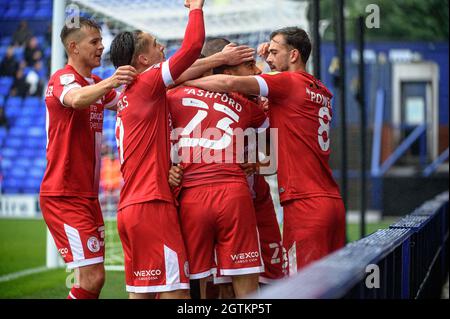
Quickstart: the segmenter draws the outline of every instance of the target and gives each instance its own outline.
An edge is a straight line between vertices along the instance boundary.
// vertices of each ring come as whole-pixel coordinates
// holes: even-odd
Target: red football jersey
[[[190,187],[202,185],[209,182],[217,183],[234,182],[241,182],[246,183],[246,177],[238,163],[242,163],[245,158],[245,136],[236,132],[244,132],[249,128],[262,128],[266,122],[266,116],[257,104],[238,94],[223,94],[205,91],[194,87],[179,87],[168,92],[168,99],[173,129],[172,136],[174,143],[172,157],[178,157],[184,168],[183,182],[182,187]]]
[[[278,182],[281,203],[294,199],[323,196],[340,198],[339,189],[334,179],[329,165],[330,147],[330,139],[329,135],[332,116],[331,100],[333,96],[323,84],[308,73],[299,71],[267,74],[256,77],[260,85],[261,95],[269,98],[270,109],[269,114],[271,128],[278,128]]]
[[[173,197],[168,182],[168,174],[171,162],[169,157],[170,149],[168,108],[166,94],[166,87],[172,85],[177,78],[193,64],[200,54],[203,44],[205,35],[204,31],[203,10],[194,10],[190,12],[189,21],[182,46],[169,60],[151,67],[139,75],[134,82],[123,91],[119,102],[116,126],[116,136],[121,164],[121,170],[124,181],[120,196],[119,210],[129,205],[155,200],[159,200],[173,202]]]
[[[162,73],[162,65],[158,64],[138,76],[133,84],[127,87],[122,95],[118,104],[118,110],[116,126],[116,135],[122,174],[124,181],[120,197],[119,210],[129,205],[154,200],[173,201],[167,179],[170,166],[169,147],[168,110],[166,100],[166,88]]]
[[[81,110],[76,110],[63,104],[64,97],[71,89],[83,87],[100,82],[100,78],[94,75],[90,78],[85,78],[81,75],[70,65],[66,65],[66,67],[56,72],[49,81],[45,100],[46,104],[47,154],[47,165],[40,191],[41,196],[73,196],[98,197],[100,166],[101,160],[100,155],[102,138],[103,118],[104,107],[110,107],[116,105],[118,100],[118,95],[115,90],[111,90],[107,95],[88,108]]]

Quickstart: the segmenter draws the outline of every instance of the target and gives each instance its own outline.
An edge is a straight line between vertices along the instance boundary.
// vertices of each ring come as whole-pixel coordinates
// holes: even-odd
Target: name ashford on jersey
[[[172,145],[171,156],[173,163],[204,163],[208,164],[215,163],[256,163],[258,158],[257,149],[264,154],[269,154],[266,150],[268,148],[266,136],[268,130],[249,128],[243,129],[239,127],[231,128],[238,125],[242,115],[243,107],[241,104],[225,93],[224,94],[197,89],[186,88],[184,91],[186,97],[181,100],[184,107],[196,110],[195,116],[191,120],[184,128],[173,128],[171,132],[171,139]],[[207,118],[208,113],[213,110],[221,115],[216,123],[212,123],[206,128],[202,127],[203,121]],[[216,100],[213,105],[209,105],[197,97],[211,98]],[[271,143],[276,143],[277,139],[271,139]],[[215,124],[215,128],[210,126]],[[269,156],[266,161],[270,160]]]

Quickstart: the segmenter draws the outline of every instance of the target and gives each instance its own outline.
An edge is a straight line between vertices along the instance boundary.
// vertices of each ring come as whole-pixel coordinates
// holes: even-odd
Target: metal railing
[[[271,299],[319,299],[342,298],[369,299],[403,299],[440,298],[441,290],[448,275],[449,193],[445,192],[424,204],[387,229],[380,230],[358,241],[348,244],[340,250],[306,267],[294,276],[263,290],[254,298]]]

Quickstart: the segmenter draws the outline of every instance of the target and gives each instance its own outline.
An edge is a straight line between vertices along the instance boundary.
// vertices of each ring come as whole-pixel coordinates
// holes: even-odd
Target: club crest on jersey
[[[92,236],[94,237],[90,237],[87,242],[87,246],[90,251],[94,253],[98,252],[100,249],[100,245],[99,241],[96,237]]]
[[[61,85],[65,85],[64,86],[74,82],[75,80],[75,75],[73,74],[65,74],[61,76],[60,75],[60,79]]]

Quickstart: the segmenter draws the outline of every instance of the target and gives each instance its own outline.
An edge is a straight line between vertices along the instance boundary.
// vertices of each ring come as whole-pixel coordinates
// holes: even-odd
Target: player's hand
[[[267,59],[269,55],[269,51],[270,43],[268,42],[266,42],[259,45],[257,51],[258,56],[264,59],[264,60],[268,60]]]
[[[269,99],[265,97],[259,97],[259,105],[263,108],[261,109],[265,112],[268,112],[269,110]]]
[[[254,60],[255,51],[254,49],[244,45],[238,46],[234,43],[231,43],[224,47],[224,48],[221,52],[227,65],[233,66],[237,65]]]
[[[170,187],[173,188],[180,186],[182,181],[183,174],[183,170],[181,165],[179,164],[176,166],[172,166],[170,170],[169,171],[169,177],[168,179]]]
[[[122,66],[118,68],[114,74],[109,78],[112,83],[112,87],[114,88],[118,88],[122,85],[127,85],[133,82],[137,76],[137,72],[135,68],[131,66],[127,65],[126,66]]]
[[[257,164],[255,163],[242,163],[244,164],[240,164],[241,169],[243,169],[247,177],[248,177],[256,173],[257,171]]]
[[[184,5],[185,7],[190,9],[191,10],[198,9],[202,9],[204,4],[204,0],[185,0],[184,3]]]

